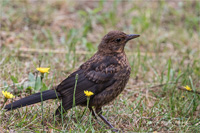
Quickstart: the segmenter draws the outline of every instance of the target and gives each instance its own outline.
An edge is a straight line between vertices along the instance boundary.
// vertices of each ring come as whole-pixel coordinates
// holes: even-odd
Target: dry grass
[[[199,13],[200,3],[197,1],[172,1],[168,2],[164,1],[115,1],[109,2],[97,1],[93,2],[89,1],[71,1],[57,0],[42,1],[36,0],[18,0],[14,1],[6,0],[1,0],[1,29],[0,34],[1,38],[0,47],[0,90],[7,90],[15,94],[17,100],[31,93],[24,84],[29,85],[29,81],[21,82],[30,76],[29,72],[34,74],[36,68],[41,60],[41,65],[47,67],[51,67],[51,73],[45,77],[43,85],[36,89],[32,88],[32,93],[46,89],[59,83],[93,54],[97,49],[98,44],[102,37],[110,30],[120,30],[126,33],[136,33],[142,35],[139,39],[129,42],[126,47],[126,51],[132,68],[132,74],[128,84],[125,90],[117,99],[107,106],[103,108],[105,115],[115,127],[125,132],[150,132],[154,131],[163,132],[176,131],[185,132],[200,132],[200,94],[179,90],[176,87],[188,85],[195,91],[200,91],[200,54],[199,39],[200,35],[199,24],[200,24]],[[0,131],[33,132],[39,132],[43,131],[54,132],[105,132],[110,131],[104,123],[95,121],[88,112],[84,117],[81,118],[83,107],[77,107],[75,111],[69,111],[64,117],[64,121],[52,118],[55,108],[60,104],[58,100],[50,100],[44,103],[44,114],[43,112],[44,123],[40,122],[42,121],[41,104],[34,105],[6,113],[1,108],[0,113]],[[0,107],[3,105],[4,99],[0,94]],[[64,52],[54,52],[60,50]],[[8,99],[7,103],[12,102]]]

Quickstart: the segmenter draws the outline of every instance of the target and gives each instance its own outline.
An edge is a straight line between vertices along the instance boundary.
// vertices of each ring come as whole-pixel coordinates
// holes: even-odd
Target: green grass
[[[159,1],[150,2],[142,1],[118,1],[106,2],[103,0],[94,2],[72,1],[30,1],[26,0],[22,1],[1,0],[1,29],[0,34],[1,38],[0,47],[0,91],[6,90],[12,93],[16,96],[16,100],[41,90],[47,90],[59,83],[75,70],[84,62],[92,56],[95,52],[102,37],[108,32],[112,30],[119,30],[128,33],[141,34],[140,38],[134,40],[128,43],[125,49],[132,69],[131,77],[124,91],[118,98],[108,105],[103,108],[103,115],[118,129],[125,132],[151,132],[155,131],[162,132],[200,132],[200,96],[199,94],[177,89],[178,86],[183,86],[188,85],[195,91],[200,91],[200,49],[199,44],[200,32],[199,25],[200,21],[199,14],[200,2],[196,1],[179,1],[175,2]],[[111,130],[100,120],[93,119],[88,109],[83,117],[82,116],[85,107],[76,107],[70,110],[60,118],[53,117],[54,112],[60,103],[59,100],[50,100],[44,102],[42,107],[40,103],[34,105],[18,109],[10,112],[4,112],[3,108],[0,111],[0,131],[33,132],[51,131],[56,132],[106,132]],[[41,81],[39,73],[37,80],[35,80],[36,70],[41,60],[41,66],[51,68],[50,73],[45,75],[44,79]],[[4,102],[3,95],[0,95],[0,107],[2,107]],[[7,103],[12,102],[9,99]],[[48,50],[45,52],[40,50]]]

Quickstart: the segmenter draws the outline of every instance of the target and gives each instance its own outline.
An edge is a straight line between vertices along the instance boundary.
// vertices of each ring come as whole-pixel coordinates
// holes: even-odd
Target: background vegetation
[[[128,33],[141,34],[140,38],[131,41],[126,45],[126,50],[132,69],[131,77],[125,90],[117,99],[107,106],[103,108],[105,117],[118,129],[124,132],[151,132],[155,131],[159,132],[163,131],[200,132],[200,94],[177,89],[178,86],[183,86],[188,85],[195,91],[200,91],[200,43],[199,39],[200,35],[199,29],[200,19],[200,2],[187,0],[183,1],[157,1],[115,1],[106,2],[103,0],[93,2],[89,1],[39,0],[1,0],[1,15],[0,20],[1,24],[0,61],[0,91],[6,90],[12,93],[17,97],[12,100],[16,100],[41,90],[49,89],[59,83],[84,62],[95,52],[102,37],[108,32],[112,30],[119,30]],[[3,109],[0,110],[0,131],[17,132],[39,132],[43,131],[56,132],[95,132],[110,131],[104,123],[100,120],[97,121],[93,119],[89,111],[82,118],[82,112],[85,107],[76,107],[75,110],[70,110],[61,120],[53,117],[53,113],[59,104],[59,100],[48,100],[41,107],[41,103],[9,112],[5,113]],[[50,73],[45,75],[43,81],[40,80],[40,75],[36,73],[36,66],[51,67]],[[0,93],[0,107],[2,107],[4,102],[4,97]],[[7,103],[12,102],[9,99]]]

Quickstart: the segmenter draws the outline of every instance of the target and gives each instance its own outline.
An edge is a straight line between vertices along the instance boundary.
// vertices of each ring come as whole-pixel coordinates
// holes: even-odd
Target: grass
[[[5,90],[12,92],[16,96],[16,100],[41,90],[46,90],[59,83],[84,62],[95,52],[102,37],[108,32],[112,30],[120,30],[126,33],[131,33],[140,34],[141,37],[128,43],[125,49],[132,69],[131,77],[124,91],[118,98],[108,105],[103,108],[103,115],[118,129],[125,132],[151,132],[155,131],[160,132],[200,132],[200,98],[199,94],[177,89],[180,86],[188,85],[195,91],[200,91],[200,54],[199,42],[200,34],[199,23],[200,25],[199,13],[200,3],[197,1],[128,1],[118,1],[106,2],[102,0],[93,2],[89,1],[56,1],[52,0],[48,1],[31,1],[25,0],[21,1],[1,0],[1,15],[0,70],[0,91]],[[62,119],[53,117],[53,113],[59,104],[59,100],[50,100],[44,102],[42,108],[40,103],[30,106],[18,109],[10,112],[4,112],[3,108],[0,111],[0,130],[6,132],[6,131],[27,132],[40,132],[44,131],[53,132],[105,132],[110,131],[102,121],[93,119],[89,111],[82,117],[84,107],[77,107],[64,114]],[[40,75],[38,75],[38,80],[35,82],[35,72],[40,63],[44,67],[50,67],[51,71],[40,82]],[[2,107],[4,100],[3,95],[0,95],[0,107]],[[65,51],[60,54],[54,50],[61,51]],[[27,51],[32,48],[34,51]],[[9,99],[7,103],[12,102]],[[48,51],[43,52],[44,49]]]

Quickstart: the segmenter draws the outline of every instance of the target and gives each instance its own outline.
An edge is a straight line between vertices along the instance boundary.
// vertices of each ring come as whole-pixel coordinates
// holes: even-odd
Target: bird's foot
[[[112,132],[120,132],[118,129],[112,128]]]

